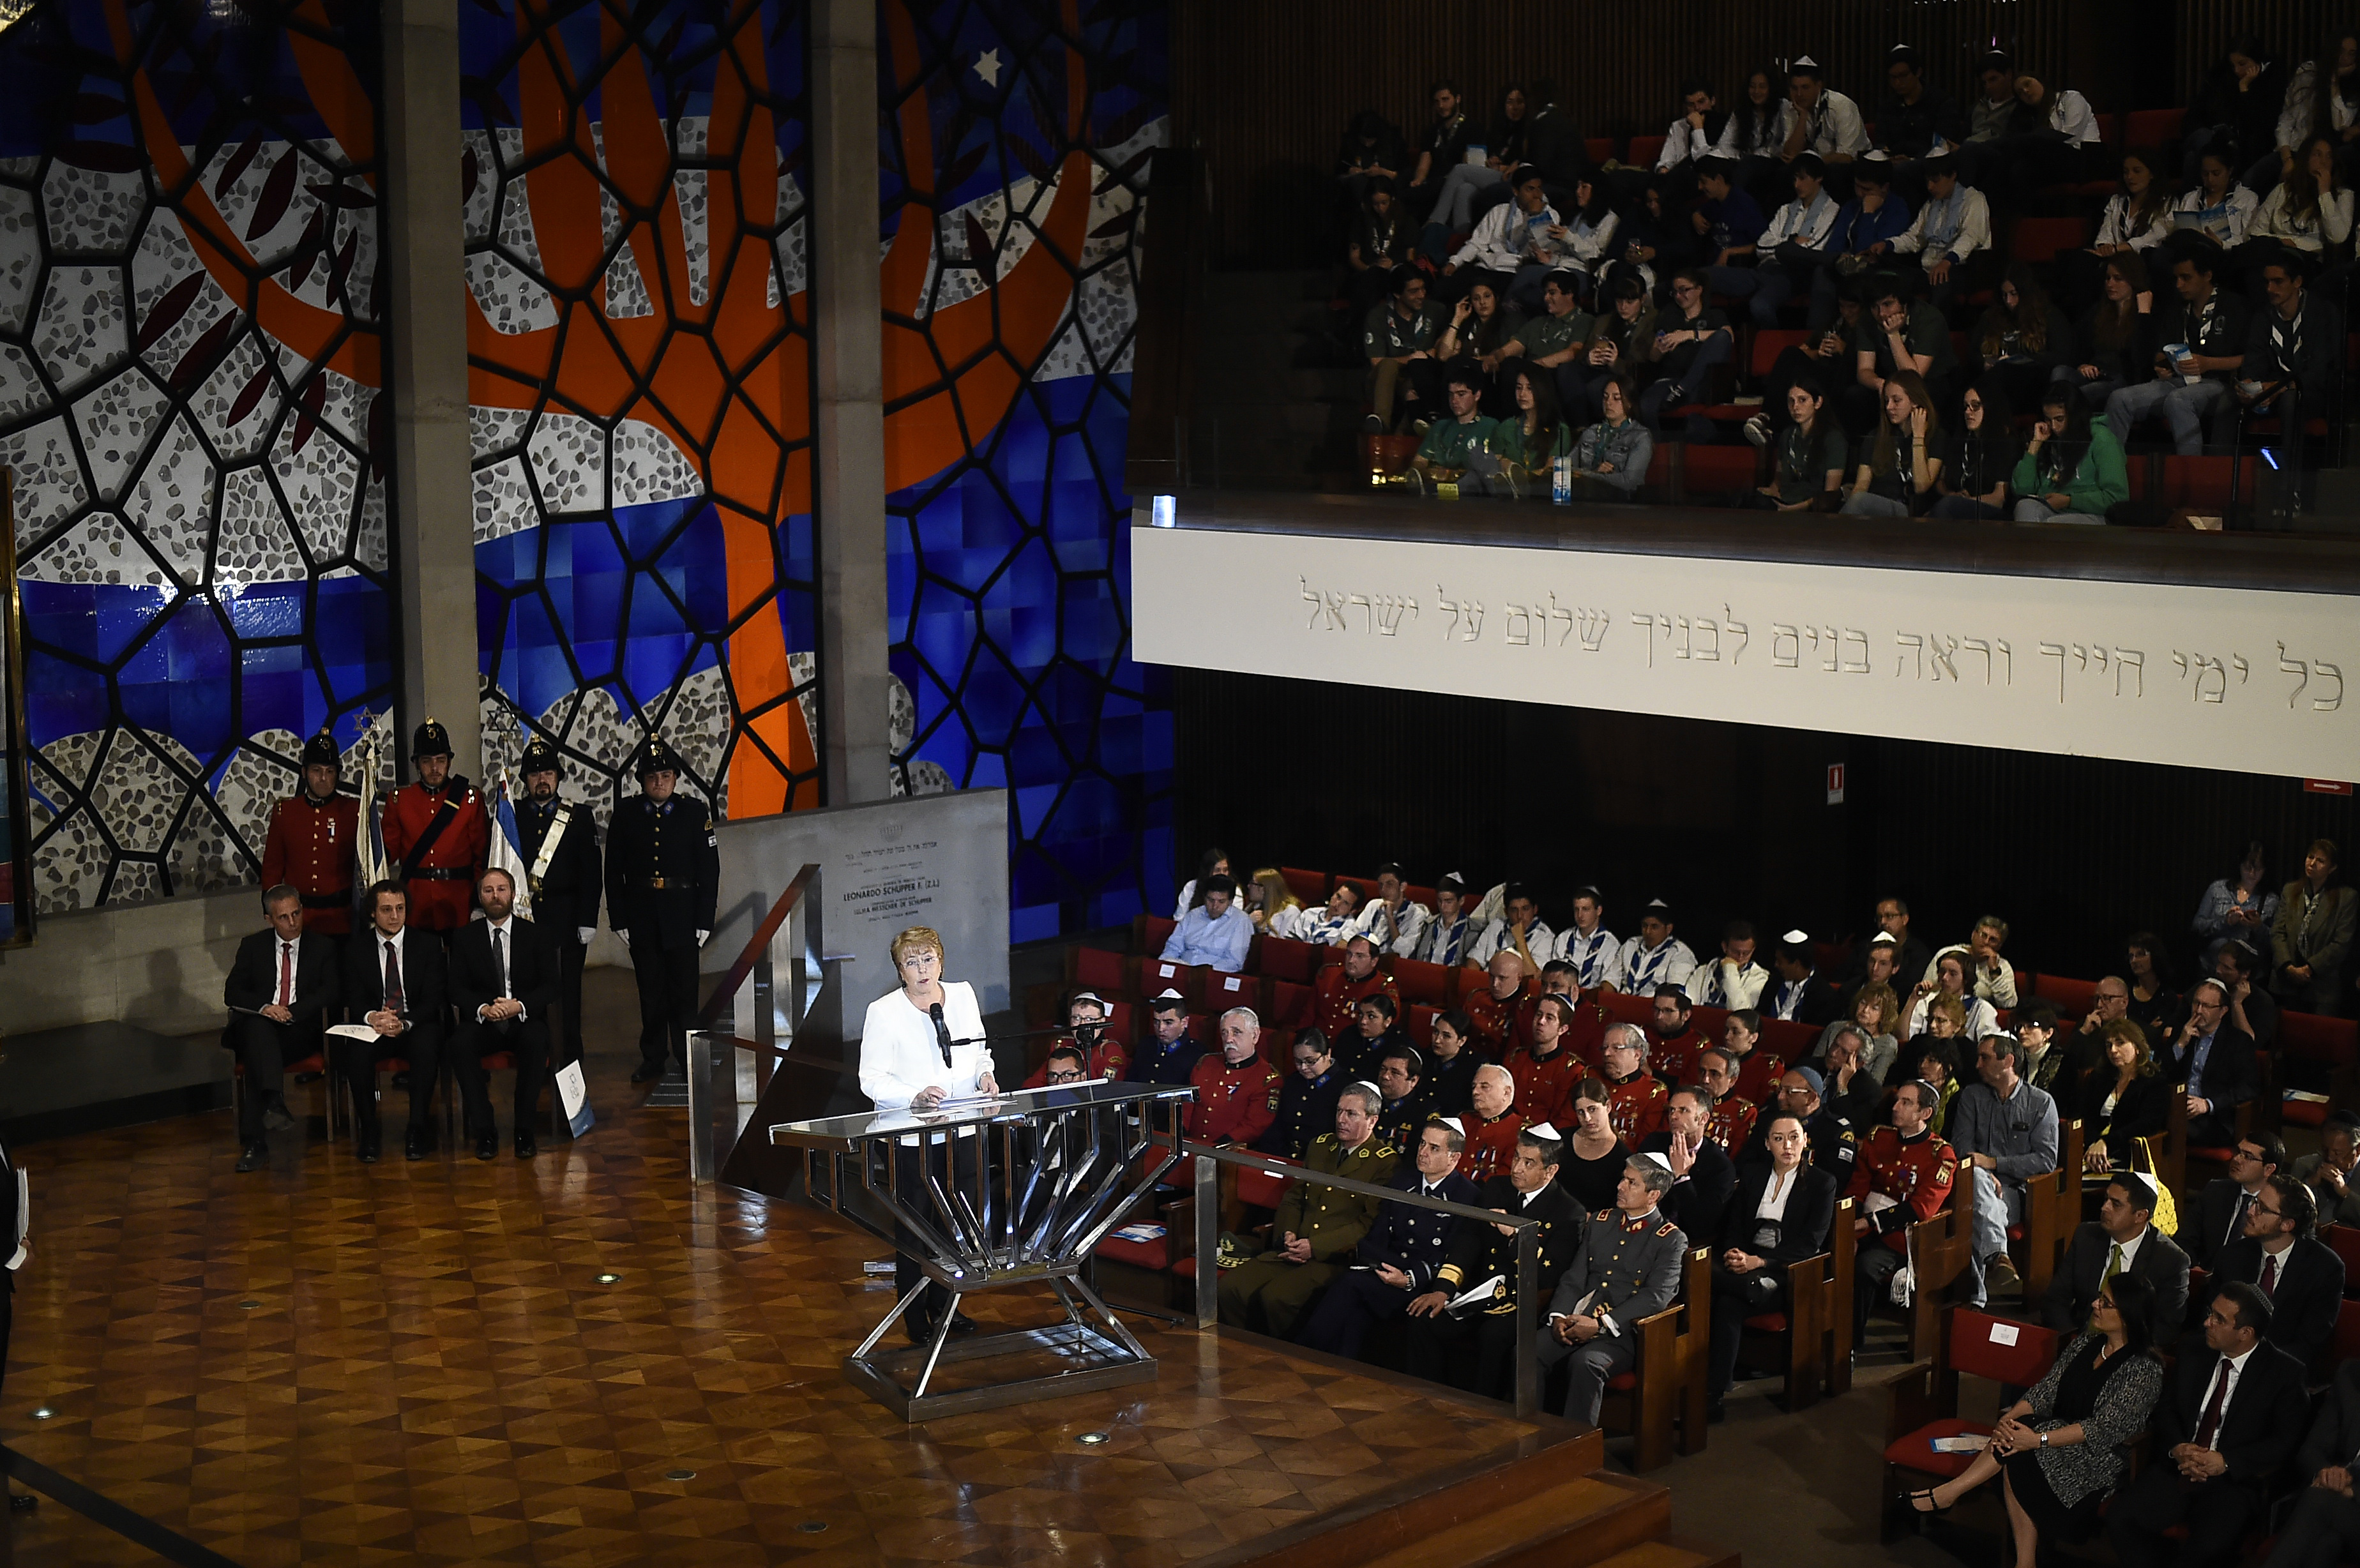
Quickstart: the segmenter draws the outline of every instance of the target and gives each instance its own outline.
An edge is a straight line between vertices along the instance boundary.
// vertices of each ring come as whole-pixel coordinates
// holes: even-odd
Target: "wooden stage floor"
[[[449,1149],[423,1161],[358,1165],[348,1148],[283,1140],[270,1169],[239,1177],[227,1112],[26,1147],[35,1201],[34,1253],[20,1274],[0,1442],[238,1563],[682,1564],[973,1563],[1185,1564],[1374,1505],[1384,1494],[1546,1448],[1573,1433],[1240,1342],[1136,1324],[1163,1366],[1156,1384],[905,1427],[842,1381],[837,1362],[890,1304],[860,1270],[883,1247],[827,1214],[756,1197],[693,1195],[685,1175],[684,1112],[646,1109],[624,1080],[631,1055],[594,1038],[591,1066],[599,1125],[585,1141],[483,1164]],[[0,1516],[16,1563],[49,1564],[159,1561],[48,1498],[35,1516]],[[594,970],[590,1008],[629,1017],[628,977]],[[977,1311],[1003,1322],[1047,1321],[1048,1299],[1012,1295]]]

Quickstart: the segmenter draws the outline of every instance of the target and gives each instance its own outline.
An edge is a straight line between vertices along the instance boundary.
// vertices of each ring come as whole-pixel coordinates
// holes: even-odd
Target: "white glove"
[[[699,930],[695,932],[696,943],[700,948],[705,943],[711,933],[709,930]]]
[[[578,927],[577,931],[577,938],[580,944],[587,945],[594,940],[595,933],[595,927]]]
[[[617,928],[615,933],[628,949],[631,940],[629,931],[626,929]]]

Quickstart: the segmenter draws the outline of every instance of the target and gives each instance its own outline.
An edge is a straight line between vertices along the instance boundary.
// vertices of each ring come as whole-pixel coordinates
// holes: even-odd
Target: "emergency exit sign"
[[[1826,771],[1826,802],[1830,805],[1843,803],[1845,797],[1845,785],[1846,765],[1841,763],[1828,765]]]

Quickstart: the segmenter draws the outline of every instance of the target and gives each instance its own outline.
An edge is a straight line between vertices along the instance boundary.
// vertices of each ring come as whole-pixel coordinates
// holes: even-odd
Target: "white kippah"
[[[1546,1121],[1528,1125],[1524,1130],[1525,1134],[1536,1138],[1548,1139],[1560,1139],[1563,1136],[1552,1125]]]
[[[1185,1001],[1185,997],[1174,988],[1168,987],[1156,995],[1153,999],[1159,1002],[1165,1001]]]
[[[1463,1137],[1465,1133],[1463,1123],[1458,1116],[1441,1116],[1435,1118],[1440,1125],[1446,1126],[1458,1132]]]
[[[1105,1000],[1095,992],[1084,991],[1076,994],[1070,1000],[1069,1004],[1086,1002],[1097,1003],[1103,1010],[1108,1007]]]
[[[1673,1173],[1667,1161],[1659,1154],[1650,1152],[1635,1154],[1632,1157],[1633,1160],[1651,1164],[1667,1174]]]
[[[1810,941],[1809,934],[1797,927],[1783,934],[1781,939],[1784,942],[1799,946]]]
[[[1815,69],[1819,69],[1819,62],[1810,56],[1805,55],[1795,59],[1791,63],[1791,67],[1809,67]]]
[[[1669,907],[1666,900],[1660,898],[1656,898],[1650,900],[1645,908],[1652,909],[1667,909]]]

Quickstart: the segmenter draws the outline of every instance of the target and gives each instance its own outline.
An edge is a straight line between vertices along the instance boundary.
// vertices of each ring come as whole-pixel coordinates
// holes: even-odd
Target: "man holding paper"
[[[1583,1230],[1579,1247],[1558,1285],[1546,1323],[1538,1329],[1538,1357],[1544,1372],[1570,1362],[1568,1392],[1562,1413],[1568,1419],[1596,1426],[1607,1382],[1633,1365],[1636,1353],[1635,1324],[1669,1305],[1677,1292],[1688,1240],[1678,1226],[1661,1217],[1658,1200],[1675,1183],[1672,1171],[1658,1156],[1636,1155],[1628,1162],[1617,1190],[1615,1206],[1592,1215]]]
[[[1357,1358],[1369,1330],[1379,1322],[1401,1316],[1415,1295],[1432,1283],[1445,1262],[1452,1236],[1464,1222],[1457,1216],[1399,1202],[1386,1202],[1358,1247],[1354,1265],[1331,1284],[1296,1338],[1306,1346]],[[1455,1170],[1466,1138],[1459,1119],[1437,1117],[1424,1124],[1412,1146],[1414,1168],[1399,1174],[1388,1184],[1406,1193],[1471,1205],[1480,1199],[1476,1186]]]
[[[447,989],[445,952],[440,939],[410,941],[407,887],[399,881],[377,883],[369,891],[369,927],[346,943],[343,997],[355,1021],[334,1028],[355,1110],[355,1148],[359,1161],[373,1164],[379,1157],[379,1121],[376,1093],[377,1063],[391,1057],[410,1062],[410,1113],[405,1141],[406,1160],[423,1160],[434,1148],[431,1111],[445,1028]]]
[[[1446,1250],[1449,1256],[1428,1290],[1409,1301],[1405,1371],[1491,1399],[1511,1398],[1518,1327],[1516,1226],[1475,1225],[1459,1227]],[[1537,1290],[1552,1292],[1585,1222],[1569,1192],[1557,1181],[1565,1141],[1552,1124],[1544,1121],[1526,1127],[1518,1135],[1507,1173],[1486,1186],[1480,1203],[1502,1214],[1538,1222]]]

